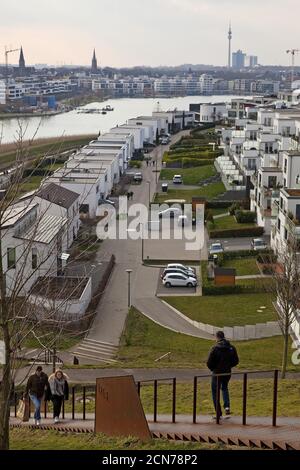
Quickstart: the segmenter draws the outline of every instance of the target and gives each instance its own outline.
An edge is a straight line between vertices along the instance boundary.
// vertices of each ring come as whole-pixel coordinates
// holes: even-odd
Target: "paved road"
[[[208,242],[213,243],[217,241],[221,241],[225,248],[225,250],[231,251],[246,250],[251,249],[251,241],[253,238],[244,237],[242,238],[220,239],[210,239]],[[264,238],[268,246],[270,245],[270,238],[269,236],[265,236],[261,238]]]
[[[158,273],[156,269],[142,266],[141,240],[136,241],[129,239],[128,240],[104,240],[98,256],[105,259],[113,252],[116,257],[116,265],[105,293],[97,309],[97,315],[88,336],[88,340],[93,340],[101,343],[118,346],[120,337],[123,331],[128,311],[128,278],[127,269],[132,269],[131,284],[132,304],[150,318],[166,327],[189,335],[206,338],[210,338],[210,336],[191,325],[162,303],[155,297]],[[131,186],[134,193],[134,200],[128,204],[139,202],[147,205],[149,198],[149,186],[145,183],[150,180],[150,194],[152,199],[157,187],[155,168],[144,165],[143,170],[143,184]],[[161,152],[158,156],[158,169],[161,168]],[[173,139],[172,143],[179,139],[183,133],[181,133]],[[155,158],[155,149],[151,156]]]

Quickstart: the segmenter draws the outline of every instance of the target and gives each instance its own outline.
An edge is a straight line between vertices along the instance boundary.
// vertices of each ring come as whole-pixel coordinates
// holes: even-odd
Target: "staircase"
[[[114,363],[118,362],[112,358],[117,354],[118,347],[111,344],[91,339],[85,338],[80,344],[76,346],[72,353],[73,355],[86,361],[88,365],[89,361],[96,362]]]

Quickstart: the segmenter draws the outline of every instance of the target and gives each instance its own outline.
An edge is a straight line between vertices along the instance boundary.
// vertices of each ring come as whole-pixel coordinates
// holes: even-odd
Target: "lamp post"
[[[151,182],[149,181],[147,181],[148,187],[149,204],[149,208],[150,207],[151,197]]]
[[[132,272],[134,272],[130,269],[127,269],[126,271],[128,275],[128,308],[132,307],[131,306],[131,282],[130,284],[131,277],[130,277]]]

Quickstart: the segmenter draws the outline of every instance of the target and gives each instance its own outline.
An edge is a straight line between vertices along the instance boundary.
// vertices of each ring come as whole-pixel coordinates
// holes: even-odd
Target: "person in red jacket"
[[[231,369],[237,365],[238,365],[239,361],[238,355],[235,347],[227,340],[225,338],[223,331],[218,331],[216,334],[216,345],[211,350],[207,362],[207,366],[212,372],[211,390],[214,407],[217,413],[217,382],[222,391],[225,413],[226,417],[230,417],[230,400],[228,386],[231,376]],[[219,402],[218,412],[219,416],[222,417],[222,411]],[[227,374],[222,376],[217,377],[218,374]]]

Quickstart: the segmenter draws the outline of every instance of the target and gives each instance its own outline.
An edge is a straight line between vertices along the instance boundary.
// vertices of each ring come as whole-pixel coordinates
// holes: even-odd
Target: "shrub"
[[[271,251],[269,249],[258,254],[257,259],[258,263],[263,264],[273,264],[277,262],[277,255],[276,255]]]
[[[251,227],[247,228],[230,229],[220,230],[210,230],[209,232],[210,238],[223,238],[250,237],[257,237],[263,235],[264,231],[263,227]]]
[[[241,258],[248,258],[250,257],[257,258],[257,261],[260,262],[259,259],[260,256],[264,256],[268,257],[270,256],[274,256],[271,249],[270,249],[263,250],[262,254],[258,254],[257,251],[251,250],[228,251],[225,251],[222,255],[224,260],[238,259]]]
[[[230,206],[229,211],[230,215],[235,215],[235,213],[236,211],[241,209],[240,203],[234,203]]]
[[[206,207],[210,209],[215,208],[229,208],[231,205],[232,204],[231,201],[227,201],[221,200],[220,201],[216,200],[212,200],[207,202]]]
[[[256,220],[256,213],[251,211],[239,210],[235,210],[235,216],[238,223],[254,223]]]
[[[136,168],[140,169],[141,167],[141,162],[139,161],[135,161],[131,160],[129,164],[130,167],[132,168]]]

